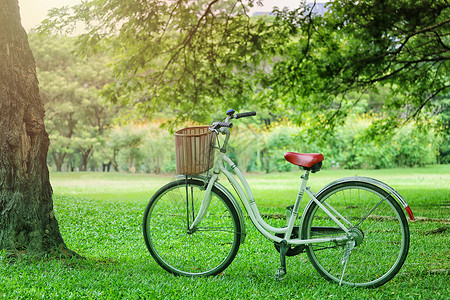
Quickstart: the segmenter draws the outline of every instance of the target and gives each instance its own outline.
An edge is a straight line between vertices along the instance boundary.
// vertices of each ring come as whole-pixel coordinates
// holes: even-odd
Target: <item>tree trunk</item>
[[[81,155],[81,166],[80,164],[81,170],[82,172],[87,171],[87,165],[89,161],[89,157],[92,152],[93,148],[92,145],[90,148],[86,149],[80,147]]]
[[[63,241],[53,209],[52,190],[49,180],[49,174],[46,161],[49,143],[49,138],[44,126],[44,106],[39,94],[35,63],[28,41],[27,35],[20,22],[18,0],[0,0],[0,248],[17,255],[46,256],[78,256],[74,252],[68,249]]]
[[[66,153],[56,153],[56,151],[51,151],[52,156],[56,166],[57,170],[57,172],[61,172],[62,171],[62,167]]]

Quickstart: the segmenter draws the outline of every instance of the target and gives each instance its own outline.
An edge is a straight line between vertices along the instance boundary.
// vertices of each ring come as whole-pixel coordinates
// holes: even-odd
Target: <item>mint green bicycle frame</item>
[[[302,178],[301,186],[295,201],[291,216],[287,221],[287,226],[282,228],[273,227],[265,222],[262,218],[249,185],[241,171],[224,152],[219,152],[215,165],[212,177],[210,178],[198,213],[194,221],[189,229],[193,230],[199,225],[209,206],[211,199],[211,191],[217,180],[220,173],[225,175],[238,194],[252,222],[259,232],[269,239],[276,243],[280,243],[284,240],[289,245],[294,245],[324,243],[332,241],[339,242],[343,242],[349,240],[349,231],[339,219],[351,227],[352,225],[350,221],[346,219],[327,203],[326,207],[316,199],[316,195],[306,186],[310,171],[306,171]],[[313,201],[347,234],[335,237],[308,239],[290,238],[293,230],[295,221],[297,218],[301,200],[302,200],[305,191]],[[224,162],[231,167],[241,183],[224,167]],[[276,237],[273,233],[284,234],[284,238]],[[301,224],[305,218],[302,214]]]

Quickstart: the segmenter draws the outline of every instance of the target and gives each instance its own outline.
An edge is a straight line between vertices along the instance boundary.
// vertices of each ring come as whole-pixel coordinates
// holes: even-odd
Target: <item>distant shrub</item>
[[[440,139],[436,135],[433,130],[426,132],[418,130],[412,125],[408,125],[400,128],[392,135],[387,134],[383,137],[379,137],[375,140],[365,138],[360,133],[370,125],[370,119],[366,118],[359,118],[339,129],[335,137],[330,139],[329,148],[327,148],[327,153],[339,167],[351,169],[356,168],[382,168],[405,167],[422,166],[436,163]]]
[[[375,140],[366,138],[362,134],[374,119],[369,116],[365,115],[357,115],[352,118],[343,126],[336,128],[335,133],[325,141],[320,143],[311,139],[306,139],[304,130],[285,121],[268,126],[262,125],[237,123],[232,130],[233,135],[229,145],[228,156],[245,172],[286,172],[296,168],[284,159],[284,153],[288,151],[308,153],[315,152],[321,152],[325,155],[324,168],[340,168],[351,169],[368,168],[372,169],[422,166],[437,163],[442,142],[442,138],[438,137],[432,129],[427,132],[419,130],[413,124],[402,127],[394,133],[378,136]],[[111,128],[101,147],[96,149],[92,158],[92,170],[99,169],[102,163],[110,161],[117,171],[156,173],[175,173],[175,161],[174,136],[156,123],[143,123]]]
[[[254,134],[250,134],[244,130],[240,129],[239,140],[234,135],[233,145],[239,143],[241,147],[233,147],[232,152],[238,158],[244,151],[247,158],[253,150],[253,159],[239,166],[245,170],[251,171],[282,172],[291,170],[293,166],[285,161],[283,156],[286,151],[303,152],[321,152],[326,156],[324,167],[344,168],[348,169],[367,168],[375,169],[384,168],[421,166],[437,163],[438,151],[441,140],[431,129],[427,132],[416,129],[414,124],[405,126],[399,129],[394,133],[376,137],[376,139],[369,139],[362,135],[364,131],[371,123],[373,119],[369,116],[359,115],[350,119],[345,125],[340,127],[319,147],[316,143],[308,142],[301,138],[304,133],[300,128],[285,122],[259,132],[259,140],[257,141]],[[259,152],[255,150],[256,144]],[[259,159],[260,163],[255,162]]]

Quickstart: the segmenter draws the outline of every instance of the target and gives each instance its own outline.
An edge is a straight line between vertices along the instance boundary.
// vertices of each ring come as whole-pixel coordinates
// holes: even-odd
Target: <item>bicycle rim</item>
[[[327,203],[345,217],[351,224],[345,224],[355,236],[355,247],[349,252],[350,246],[345,242],[330,242],[323,244],[308,245],[307,252],[309,259],[318,272],[326,279],[341,284],[362,287],[377,287],[392,279],[404,263],[409,249],[409,231],[406,219],[399,205],[389,194],[377,187],[366,183],[358,182],[350,182],[336,185],[324,191],[317,197],[323,204]],[[345,236],[344,231],[337,226],[316,204],[312,204],[306,212],[302,230],[303,237],[309,238]]]
[[[195,276],[202,276],[215,275],[223,271],[233,260],[239,248],[240,243],[239,239],[240,225],[235,209],[226,196],[214,187],[211,193],[212,198],[207,212],[198,227],[192,233],[188,229],[197,215],[204,193],[204,182],[196,180],[170,182],[154,195],[147,206],[144,216],[144,237],[148,250],[156,261],[166,270],[176,275]]]

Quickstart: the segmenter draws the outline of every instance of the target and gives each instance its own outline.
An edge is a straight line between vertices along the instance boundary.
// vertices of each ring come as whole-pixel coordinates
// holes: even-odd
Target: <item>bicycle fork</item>
[[[208,184],[205,193],[198,212],[196,215],[192,211],[193,215],[192,214],[193,221],[191,225],[187,224],[188,226],[188,232],[192,232],[196,230],[197,227],[205,215],[208,208],[211,202],[212,197],[211,192],[213,186],[216,181],[218,176],[216,174],[214,175],[213,175]],[[187,203],[189,198],[188,192],[186,192],[186,195]],[[189,220],[189,215],[188,218]]]

